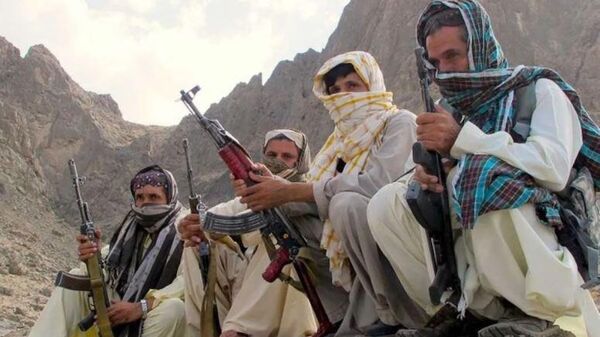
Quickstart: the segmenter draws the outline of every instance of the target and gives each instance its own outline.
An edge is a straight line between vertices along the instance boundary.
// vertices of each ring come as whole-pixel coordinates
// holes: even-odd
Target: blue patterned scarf
[[[596,188],[600,188],[600,130],[585,110],[575,90],[554,71],[546,68],[521,66],[514,68],[510,68],[499,44],[494,35],[489,17],[485,10],[477,1],[471,0],[439,1],[435,0],[423,11],[417,26],[417,43],[421,46],[425,46],[424,29],[428,19],[439,12],[451,8],[459,10],[465,22],[469,38],[468,45],[469,72],[460,73],[438,73],[433,65],[427,64],[442,95],[453,107],[463,115],[464,120],[473,123],[486,133],[512,130],[516,112],[514,90],[528,85],[542,78],[554,81],[563,91],[576,109],[582,129],[583,145],[575,162],[575,168],[586,166],[591,171]],[[452,204],[459,221],[465,228],[473,228],[479,216],[491,211],[503,209],[518,208],[527,203],[534,203],[539,219],[544,223],[560,228],[562,224],[559,214],[559,205],[556,196],[548,190],[539,186],[529,174],[510,165],[494,156],[468,154],[459,159],[459,175],[455,181]]]

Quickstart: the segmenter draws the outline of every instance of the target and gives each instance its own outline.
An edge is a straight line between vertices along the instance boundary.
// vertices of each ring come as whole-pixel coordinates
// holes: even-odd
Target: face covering
[[[277,158],[271,157],[265,157],[263,161],[263,164],[275,175],[277,175],[282,172],[290,169],[286,164],[286,163],[281,160]]]
[[[132,209],[135,214],[135,217],[138,224],[145,228],[151,227],[168,214],[170,210],[170,205],[160,204],[145,204],[140,207],[136,207],[135,205],[132,205]]]

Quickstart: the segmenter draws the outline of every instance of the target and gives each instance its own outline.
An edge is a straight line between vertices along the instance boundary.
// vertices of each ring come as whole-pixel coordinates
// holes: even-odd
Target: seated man
[[[556,233],[563,228],[555,193],[566,187],[572,167],[588,167],[598,185],[598,139],[600,131],[585,111],[575,91],[553,70],[535,67],[510,68],[494,35],[488,15],[477,1],[436,1],[427,6],[418,23],[418,43],[426,49],[430,69],[445,101],[457,112],[453,115],[440,106],[436,106],[437,113],[423,113],[417,119],[417,138],[427,149],[458,160],[458,166],[451,170],[446,185],[418,165],[412,178],[424,188],[438,193],[447,187],[451,201],[456,258],[463,293],[458,308],[498,322],[479,330],[479,337],[510,336],[574,336],[560,327],[585,336],[567,316],[575,317],[583,313],[589,336],[599,336],[598,313],[588,292],[580,288],[582,281],[572,253],[558,243]],[[405,196],[410,176],[385,187],[373,197],[368,209],[369,224],[376,241],[393,266],[397,276],[411,297],[431,315],[440,309],[431,303],[428,292],[431,281],[426,261],[431,259],[422,229],[408,206]],[[529,133],[520,139],[515,133],[516,113],[523,101],[515,89],[532,86],[534,107],[532,111]],[[402,331],[401,336],[446,336],[453,323],[433,329]]]
[[[183,299],[183,280],[177,276],[183,245],[176,235],[175,221],[186,210],[177,200],[178,192],[175,180],[170,172],[154,164],[139,171],[131,181],[130,188],[134,203],[108,245],[101,250],[105,258],[104,271],[106,275],[108,295],[111,301],[108,313],[115,337],[124,336],[162,337],[185,336],[185,320]],[[80,334],[77,324],[89,314],[88,293],[69,290],[56,287],[45,308],[30,332],[29,337],[43,336],[70,337]],[[78,235],[79,249],[79,259],[83,262],[95,255],[100,248],[100,231],[96,230],[98,244],[90,243],[86,236]],[[81,268],[72,270],[72,274],[87,275],[85,264]]]
[[[234,251],[217,242],[218,254],[216,296],[223,336],[249,335],[254,336],[303,336],[315,332],[315,323],[310,305],[305,295],[280,280],[268,283],[261,276],[270,261],[266,247],[261,241],[260,233],[255,232],[241,236],[247,249],[246,254],[250,259],[249,263],[240,258]],[[280,177],[293,181],[302,181],[310,163],[310,153],[306,136],[298,131],[284,129],[269,131],[265,137],[263,152],[263,164]],[[202,300],[205,295],[198,264],[197,247],[203,236],[212,237],[203,232],[198,215],[191,214],[184,218],[178,226],[181,236],[191,248],[185,248],[183,261],[186,284],[186,305],[189,324],[200,331],[200,318]],[[236,199],[212,207],[209,212],[221,215],[234,215],[247,211],[247,207]],[[289,217],[296,223],[300,222],[310,231],[315,225],[315,218],[296,212]],[[344,297],[330,301],[336,306],[344,306]],[[334,291],[326,298],[333,298]],[[283,270],[289,274],[289,266]],[[324,267],[327,275],[326,257]],[[319,283],[331,284],[326,280]],[[319,242],[313,242],[317,247]]]
[[[242,196],[241,202],[246,203],[252,210],[257,211],[294,202],[315,203],[321,218],[325,223],[321,231],[321,245],[326,248],[334,283],[350,291],[350,304],[338,333],[341,337],[359,331],[374,336],[392,333],[401,325],[411,327],[420,326],[426,319],[424,312],[407,296],[399,282],[393,276],[393,270],[379,251],[369,231],[366,218],[367,203],[378,189],[396,179],[413,166],[410,159],[411,147],[415,140],[415,116],[407,110],[398,110],[392,102],[392,93],[386,91],[382,74],[374,58],[369,53],[357,51],[339,55],[327,61],[318,72],[314,80],[313,92],[323,102],[335,124],[334,130],[317,156],[309,172],[310,182],[287,183],[277,179],[251,174],[252,179],[260,183],[253,186],[239,190],[238,195]]]

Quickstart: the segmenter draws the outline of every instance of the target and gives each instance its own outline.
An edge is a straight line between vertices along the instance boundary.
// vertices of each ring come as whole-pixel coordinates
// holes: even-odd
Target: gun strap
[[[513,127],[510,133],[516,143],[521,143],[525,142],[530,132],[530,127],[532,116],[537,104],[535,88],[535,82],[531,82],[529,85],[519,88],[514,91],[514,99],[516,102],[516,111],[513,124]]]
[[[233,235],[239,235],[251,232],[262,228],[267,225],[262,214],[258,213],[250,212],[235,216],[229,216],[219,215],[209,212],[207,212],[203,225],[204,230],[210,233]]]
[[[201,336],[214,337],[218,337],[218,330],[215,321],[215,313],[214,306],[216,305],[215,300],[215,291],[217,275],[217,271],[216,269],[218,252],[215,244],[210,244],[210,260],[208,267],[207,283],[205,286],[205,293],[202,301],[201,318]]]

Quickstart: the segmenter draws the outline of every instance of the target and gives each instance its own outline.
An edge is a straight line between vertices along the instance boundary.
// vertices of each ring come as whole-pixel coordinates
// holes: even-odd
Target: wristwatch
[[[143,298],[140,302],[142,313],[142,320],[145,320],[147,318],[148,310],[148,304],[146,300],[144,299]]]

